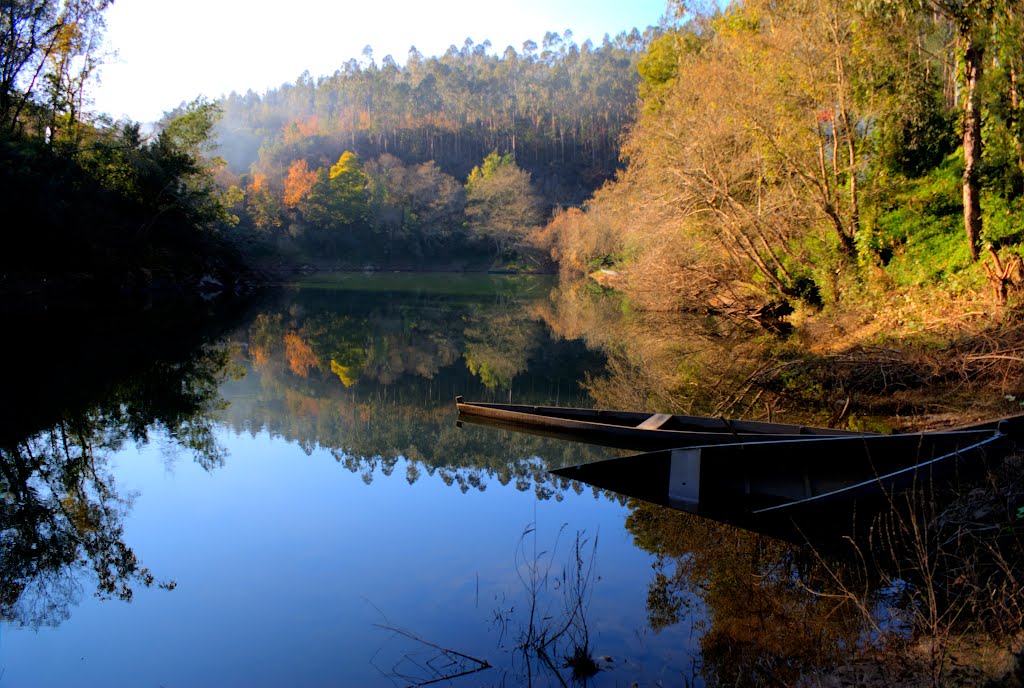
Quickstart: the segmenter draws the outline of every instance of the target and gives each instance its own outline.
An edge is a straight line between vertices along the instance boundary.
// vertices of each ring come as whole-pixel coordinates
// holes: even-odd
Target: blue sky
[[[427,56],[443,53],[451,43],[461,46],[468,36],[478,43],[489,39],[498,53],[510,44],[518,50],[527,38],[540,43],[545,32],[571,29],[577,44],[590,38],[598,44],[604,35],[658,23],[666,8],[666,0],[520,0],[512,4],[465,0],[426,2],[422,0],[289,0],[285,2],[215,0],[118,0],[108,11],[108,43],[118,53],[103,67],[100,83],[93,88],[94,110],[142,121],[156,120],[164,111],[202,94],[214,98],[233,90],[243,92],[250,88],[258,92],[295,80],[305,69],[315,77],[331,73],[350,58],[360,58],[364,46],[371,45],[377,62],[389,53],[402,63],[411,45]]]

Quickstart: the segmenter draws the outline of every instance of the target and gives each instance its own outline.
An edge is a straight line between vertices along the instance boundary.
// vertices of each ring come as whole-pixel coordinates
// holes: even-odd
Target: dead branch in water
[[[388,624],[373,624],[377,628],[386,630],[406,638],[418,644],[437,651],[435,655],[420,663],[407,653],[391,669],[391,674],[381,671],[387,676],[409,682],[410,686],[421,687],[431,685],[469,675],[492,668],[491,664],[485,660],[430,642],[409,631]],[[406,661],[432,676],[426,679],[406,674],[399,670],[399,665]],[[441,666],[436,666],[438,659],[448,663]]]

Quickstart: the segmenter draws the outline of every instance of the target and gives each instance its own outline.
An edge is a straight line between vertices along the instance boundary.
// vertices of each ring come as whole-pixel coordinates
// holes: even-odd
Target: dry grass
[[[824,670],[803,676],[797,685],[803,688],[852,688],[856,687],[915,688],[932,688],[935,684],[928,670],[928,661],[934,650],[930,642],[922,641],[899,648],[880,649],[859,656],[847,663],[831,670]],[[982,686],[986,688],[1019,688],[1024,685],[1024,663],[1021,658],[1024,648],[1024,635],[1008,645],[994,647],[988,639],[972,636],[960,638],[957,647],[951,649],[948,655],[948,670],[938,685],[951,687]]]
[[[993,329],[1014,317],[1014,303],[1020,300],[1019,295],[1008,304],[1000,303],[985,290],[957,290],[935,287],[900,288],[887,283],[881,277],[867,280],[848,290],[840,304],[822,312],[804,309],[797,312],[791,319],[802,344],[809,350],[819,354],[837,353],[859,346],[881,345],[908,340],[927,338],[936,343],[948,341],[980,331]]]
[[[879,612],[872,595],[866,595],[856,576],[849,580],[838,574],[833,575],[844,598],[855,604],[876,639],[865,652],[858,653],[843,667],[815,672],[803,682],[810,686],[894,685],[899,686],[1020,686],[1024,675],[1024,474],[1024,456],[1015,454],[992,459],[985,480],[945,491],[931,488],[891,498],[891,508],[876,518],[866,538],[857,540],[856,551],[872,589],[891,590],[887,606],[900,622],[893,632],[879,623]]]
[[[894,430],[928,429],[1021,412],[1024,399],[1024,323],[1010,323],[962,333],[943,339],[923,334],[896,342],[890,338],[873,337],[873,344],[864,342],[824,352],[809,351],[799,344],[785,347],[776,363],[759,373],[757,382],[767,390],[793,398],[808,407],[843,408],[849,414],[889,418]]]

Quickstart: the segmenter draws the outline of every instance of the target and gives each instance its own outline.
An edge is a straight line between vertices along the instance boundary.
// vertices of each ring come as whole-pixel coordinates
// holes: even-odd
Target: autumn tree
[[[655,71],[650,90],[660,105],[648,109],[624,146],[631,164],[621,183],[629,187],[635,220],[622,227],[625,234],[656,228],[632,239],[640,254],[655,259],[674,255],[680,277],[666,275],[662,266],[655,281],[676,282],[691,295],[731,304],[761,290],[778,295],[801,293],[808,279],[809,261],[801,244],[828,226],[844,254],[853,254],[854,221],[839,205],[840,181],[850,176],[849,162],[836,155],[842,142],[831,105],[839,103],[835,76],[815,57],[828,47],[828,31],[812,24],[808,8],[789,6],[770,22],[763,16],[768,10],[751,2],[686,30],[701,37],[698,41],[678,41],[676,75],[669,70]],[[822,109],[831,127],[822,127]],[[656,79],[672,78],[670,86]]]
[[[294,208],[300,205],[310,194],[317,179],[317,171],[311,169],[305,160],[301,159],[294,161],[290,166],[284,183],[283,202],[286,206]]]
[[[443,172],[435,162],[429,161],[412,167],[407,177],[406,189],[410,211],[410,218],[421,233],[428,244],[446,240],[458,231],[463,221],[465,205],[465,191],[455,178]]]
[[[407,166],[394,156],[385,154],[367,164],[366,169],[369,180],[371,223],[377,231],[387,234],[389,245],[399,233],[406,248],[427,250],[438,247],[458,232],[464,219],[465,194],[461,185],[451,176],[443,173],[435,163],[431,162]],[[409,243],[421,245],[409,247]]]
[[[352,225],[365,220],[367,208],[367,179],[357,155],[346,150],[329,170],[321,169],[307,199],[306,206],[306,217],[319,226],[326,227],[341,225]]]
[[[269,232],[280,227],[283,223],[280,204],[276,194],[271,190],[268,179],[263,175],[255,174],[246,189],[245,198],[245,208],[255,227],[259,230]]]
[[[529,173],[517,166],[510,154],[499,155],[496,150],[486,157],[482,163],[471,171],[466,184],[466,216],[470,227],[480,235],[493,241],[499,255],[526,236],[530,228],[539,223],[542,218],[540,199],[533,190]]]
[[[407,223],[407,202],[405,196],[406,179],[408,171],[404,163],[398,158],[388,153],[368,162],[366,168],[370,201],[371,223],[376,231],[386,234],[390,244],[397,232],[401,232]]]

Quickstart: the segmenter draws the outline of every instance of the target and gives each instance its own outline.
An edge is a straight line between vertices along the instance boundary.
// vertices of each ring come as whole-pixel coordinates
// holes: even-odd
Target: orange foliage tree
[[[317,171],[310,169],[307,161],[299,159],[293,162],[289,168],[284,186],[283,203],[289,207],[297,207],[310,193],[317,178]]]
[[[293,120],[285,124],[282,128],[282,137],[286,145],[293,145],[318,135],[320,126],[318,117],[314,115],[304,119]]]
[[[290,370],[296,375],[303,377],[308,377],[310,369],[319,368],[319,362],[311,347],[305,342],[295,333],[289,333],[284,336],[286,355]]]

